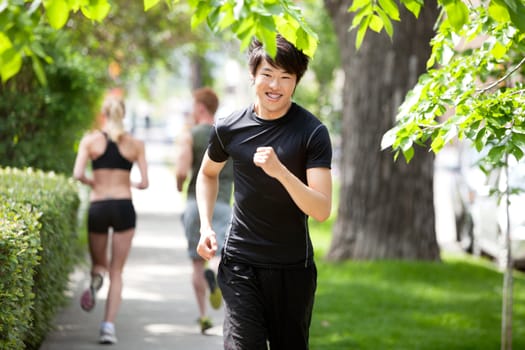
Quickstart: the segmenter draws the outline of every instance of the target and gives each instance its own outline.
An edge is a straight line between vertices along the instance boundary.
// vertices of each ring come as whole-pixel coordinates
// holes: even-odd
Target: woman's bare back
[[[91,200],[118,199],[127,198],[131,198],[131,189],[130,172],[126,170],[122,169],[100,168],[93,171],[93,183],[91,195]],[[136,139],[128,133],[124,133],[116,144],[121,155],[131,163],[135,163],[144,157],[144,145],[142,141]],[[108,141],[103,133],[99,131],[86,136],[88,139],[86,143],[90,160],[93,161],[102,155],[106,149]]]

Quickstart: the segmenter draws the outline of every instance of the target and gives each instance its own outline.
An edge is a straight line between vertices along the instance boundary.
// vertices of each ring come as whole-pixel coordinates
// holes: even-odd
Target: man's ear
[[[197,114],[199,117],[210,112],[208,110],[204,103],[200,102],[197,102],[195,107],[196,109]]]
[[[194,106],[195,110],[197,113],[198,114],[202,113],[205,109],[205,106],[200,102],[196,102]]]

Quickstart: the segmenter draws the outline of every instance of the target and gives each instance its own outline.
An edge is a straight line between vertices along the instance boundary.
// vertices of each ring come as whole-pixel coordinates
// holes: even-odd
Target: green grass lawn
[[[502,275],[491,262],[469,256],[443,254],[443,262],[373,261],[350,261],[342,263],[329,263],[322,259],[328,248],[330,238],[331,222],[320,224],[311,222],[311,231],[315,249],[318,272],[318,286],[310,334],[311,350],[352,350],[356,349],[383,350],[440,350],[465,349],[480,350],[485,349],[496,350],[500,348],[502,293]],[[516,271],[514,282],[513,349],[525,349],[525,274]]]

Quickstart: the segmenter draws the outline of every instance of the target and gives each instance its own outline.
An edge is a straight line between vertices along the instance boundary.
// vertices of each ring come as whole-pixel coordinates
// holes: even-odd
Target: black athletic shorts
[[[112,199],[108,200],[93,201],[90,204],[88,215],[88,232],[107,234],[109,227],[113,228],[113,232],[117,232],[135,228],[136,222],[136,213],[131,199]]]
[[[305,268],[272,269],[256,267],[241,263],[234,262],[224,257],[219,264],[218,283],[223,295],[225,306],[225,314],[223,332],[225,350],[266,350],[268,342],[272,350],[308,350],[309,332],[317,280],[317,271],[314,263]]]

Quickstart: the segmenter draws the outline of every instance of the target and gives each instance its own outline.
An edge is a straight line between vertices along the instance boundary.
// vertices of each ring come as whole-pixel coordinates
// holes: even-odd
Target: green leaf
[[[2,53],[0,56],[0,75],[3,83],[15,75],[20,71],[22,64],[22,59],[21,55],[17,51],[11,48]]]
[[[495,146],[489,150],[487,157],[494,163],[496,163],[500,162],[503,158],[505,154],[505,150],[506,150],[505,146]]]
[[[507,47],[498,42],[496,42],[494,46],[490,52],[496,59],[501,59],[507,52]]]
[[[314,37],[308,33],[301,27],[297,29],[297,34],[296,47],[304,52],[303,53],[310,57],[313,57],[317,48],[318,44],[318,40]]]
[[[513,133],[511,137],[512,142],[518,146],[521,147],[525,147],[525,134],[519,133]]]
[[[435,152],[433,153],[438,153],[443,147],[445,145],[445,141],[442,134],[440,132],[433,140],[431,144],[431,149]]]
[[[389,130],[382,136],[381,143],[381,150],[385,150],[387,148],[391,147],[396,139],[397,135],[397,128],[393,128]]]
[[[271,57],[275,57],[277,52],[276,41],[276,36],[275,23],[271,16],[262,16],[258,18],[257,29],[257,36],[263,43],[266,51]]]
[[[260,16],[259,19],[259,25],[263,27],[265,31],[268,31],[272,33],[273,37],[273,41],[275,41],[276,33],[276,25],[273,16]]]
[[[399,146],[402,150],[404,152],[410,150],[413,146],[412,136],[413,135],[409,134],[407,136],[402,138],[401,141],[400,146]]]
[[[381,17],[385,30],[391,39],[393,37],[393,33],[394,31],[392,23],[390,19],[385,13],[382,9],[377,9],[377,12],[380,17]]]
[[[147,11],[158,4],[160,0],[144,0],[144,11]]]
[[[46,86],[47,84],[47,79],[43,68],[39,57],[34,55],[32,55],[32,63],[33,69],[37,77],[37,78],[42,86]]]
[[[258,32],[258,36],[260,40],[261,39],[264,45],[266,51],[270,57],[275,58],[276,54],[277,54],[276,39],[276,33],[274,32],[269,31],[263,28],[260,28],[262,29]]]
[[[313,58],[318,45],[318,38],[316,33],[312,31],[309,27],[303,23],[298,21],[296,16],[291,14],[287,14],[284,16],[273,16],[277,32],[278,32],[285,38],[308,56]]]
[[[370,17],[365,17],[361,23],[360,23],[356,39],[356,48],[359,49],[363,41],[366,34],[369,22],[371,17],[369,16]]]
[[[208,15],[206,19],[207,19],[207,21],[208,27],[214,31],[217,31],[218,29],[218,23],[220,19],[220,7],[215,7]]]
[[[445,134],[444,139],[445,144],[449,143],[450,142],[454,139],[458,137],[457,127],[453,127],[448,130],[447,130]]]
[[[255,20],[254,16],[251,16],[244,18],[241,22],[239,26],[236,26],[234,30],[237,35],[247,32],[253,33],[254,29],[256,26]]]
[[[44,2],[44,6],[46,9],[46,16],[50,25],[55,29],[59,29],[63,27],[66,23],[69,17],[69,13],[70,9],[66,1],[67,0],[49,0]]]
[[[417,18],[418,18],[423,2],[422,0],[401,0],[401,1],[406,8]]]
[[[351,27],[350,25],[350,30],[357,27],[367,18],[373,14],[373,10],[371,5],[360,9],[355,15],[352,20]]]
[[[88,5],[84,5],[80,8],[82,12],[87,18],[100,22],[107,16],[109,12],[111,7],[107,0],[90,0]]]
[[[468,15],[469,11],[467,7],[463,2],[459,0],[451,3],[444,7],[447,14],[448,21],[457,32],[468,22]]]
[[[496,21],[502,23],[507,22],[510,20],[510,16],[509,12],[504,4],[501,4],[497,1],[491,1],[489,5],[488,12],[491,18],[492,18]]]
[[[523,158],[524,154],[523,150],[518,147],[512,147],[510,153],[515,157],[517,161],[519,161]]]
[[[383,26],[383,22],[381,18],[379,16],[375,15],[374,14],[371,18],[369,26],[370,29],[378,33],[382,30]]]
[[[276,24],[277,30],[282,36],[291,42],[293,42],[292,38],[293,39],[295,40],[296,33],[298,26],[296,23],[293,24],[289,22],[285,18],[281,17],[274,17],[274,20]]]
[[[512,22],[521,32],[525,32],[525,4],[520,0],[515,2],[516,6],[516,10],[509,9],[510,17]]]
[[[432,55],[431,53],[430,57],[427,62],[427,70],[429,70],[434,67],[434,66],[436,63],[436,57],[437,55],[435,50],[432,50]]]
[[[400,19],[399,14],[399,10],[397,4],[392,0],[380,0],[378,1],[380,6],[391,19],[394,20],[399,21]]]
[[[200,24],[207,19],[208,14],[212,9],[212,8],[207,2],[201,1],[200,1],[197,6],[193,15],[191,18],[191,28],[194,29]]]
[[[484,127],[482,127],[478,132],[474,140],[474,145],[476,149],[478,152],[482,150],[484,148],[486,140],[486,131]]]
[[[412,147],[405,150],[402,151],[402,152],[405,158],[407,164],[408,163],[409,163],[413,157],[414,155],[414,150]]]
[[[240,46],[241,50],[245,50],[250,44],[253,38],[256,34],[255,30],[256,28],[254,18],[255,17],[251,16],[244,19],[239,27],[235,29],[235,33],[241,42]]]
[[[69,8],[73,11],[76,12],[80,9],[82,4],[83,4],[82,0],[67,0]]]
[[[500,3],[508,8],[510,12],[514,11],[515,13],[518,9],[518,2],[521,0],[515,1],[517,0],[502,0],[497,2],[501,2]]]
[[[11,41],[7,35],[0,31],[0,54],[9,49],[13,46]]]
[[[223,30],[226,28],[231,26],[236,20],[233,9],[233,4],[228,3],[224,5],[223,5],[221,9],[221,17],[218,24],[218,29]]]
[[[370,6],[371,1],[369,0],[355,0],[351,3],[353,4],[348,8],[348,12],[354,12],[366,6]]]
[[[398,158],[400,153],[401,152],[397,151],[394,153],[394,161],[397,161]]]
[[[30,46],[30,50],[32,51],[32,56],[36,55],[37,56],[41,59],[43,59],[46,63],[51,64],[53,63],[53,58],[46,54],[46,53],[42,47],[41,42],[33,41]]]

